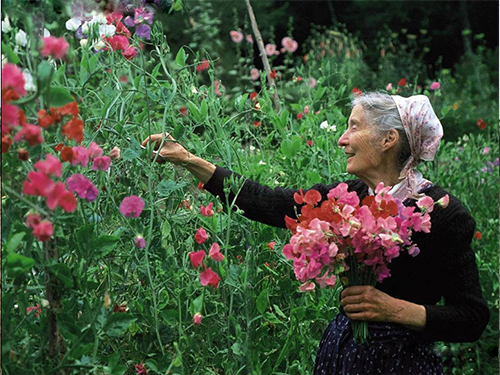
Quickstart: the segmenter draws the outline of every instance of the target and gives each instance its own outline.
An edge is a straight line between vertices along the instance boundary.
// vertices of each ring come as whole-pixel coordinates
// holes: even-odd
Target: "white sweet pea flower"
[[[323,129],[327,129],[329,126],[327,121],[326,120],[324,121],[320,124],[320,128]]]
[[[328,129],[329,132],[335,132],[337,130],[336,125],[331,125]]]
[[[26,91],[36,91],[37,88],[35,83],[34,82],[33,77],[29,71],[30,70],[25,69],[24,68],[22,72],[24,79],[25,83],[24,88]]]
[[[1,63],[2,69],[6,63],[8,63],[7,57],[6,56],[2,54],[1,57]]]
[[[74,17],[66,21],[65,25],[67,30],[72,31],[77,31],[81,24],[81,20],[77,17]]]
[[[88,39],[81,39],[80,42],[79,41],[81,47],[85,47],[88,43]]]
[[[1,28],[3,33],[7,33],[11,31],[12,29],[8,16],[6,16],[4,20],[2,20],[1,24]]]
[[[20,46],[25,47],[27,43],[27,35],[24,31],[20,29],[16,34],[15,36],[15,40],[16,44]]]
[[[51,34],[49,30],[45,28],[44,27],[44,31],[43,35],[44,34],[43,36],[45,37],[49,37]]]
[[[106,47],[106,46],[103,40],[99,40],[94,46],[94,48],[97,52],[98,51]]]
[[[99,25],[99,33],[100,35],[104,35],[106,37],[111,37],[115,35],[116,27],[113,25]]]
[[[89,20],[88,22],[85,22],[82,26],[82,33],[84,34],[88,34],[89,29],[92,24]]]
[[[105,16],[101,14],[94,16],[92,20],[94,23],[103,24],[107,24],[107,21]]]
[[[197,94],[198,92],[198,91],[195,86],[193,86],[191,87],[191,91],[193,94]]]

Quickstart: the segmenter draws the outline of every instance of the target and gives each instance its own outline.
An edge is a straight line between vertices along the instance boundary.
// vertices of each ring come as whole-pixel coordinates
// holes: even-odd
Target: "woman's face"
[[[382,155],[380,145],[380,137],[372,126],[366,121],[365,112],[361,105],[357,104],[353,109],[348,121],[348,127],[339,140],[338,145],[345,148],[345,152],[348,156],[347,163],[347,172],[354,175],[363,180],[367,181],[376,172],[382,161]]]

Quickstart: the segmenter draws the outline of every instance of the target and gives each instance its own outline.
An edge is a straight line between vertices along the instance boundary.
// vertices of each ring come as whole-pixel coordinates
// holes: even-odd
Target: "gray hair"
[[[384,92],[366,92],[353,98],[351,102],[351,106],[361,105],[365,112],[366,119],[370,125],[374,127],[381,136],[393,129],[397,130],[399,134],[399,151],[397,155],[397,161],[399,170],[403,169],[408,159],[411,155],[411,149],[395,102],[391,96]]]

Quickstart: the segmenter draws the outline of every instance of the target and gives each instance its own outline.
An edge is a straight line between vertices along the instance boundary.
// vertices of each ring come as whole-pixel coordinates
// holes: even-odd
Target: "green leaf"
[[[284,155],[291,158],[295,156],[298,152],[300,150],[301,142],[299,137],[295,136],[294,137],[285,139],[281,144],[280,148]]]
[[[314,96],[314,101],[317,101],[321,99],[325,93],[327,89],[326,87],[321,87],[316,90],[315,89]]]
[[[273,307],[277,314],[283,318],[285,319],[289,319],[288,318],[279,307],[275,304],[273,304]]]
[[[265,287],[260,293],[256,300],[256,307],[260,314],[263,314],[266,310],[269,304],[269,289]]]
[[[203,295],[201,295],[199,296],[191,302],[191,313],[193,314],[201,312],[202,307],[203,303]]]
[[[16,253],[9,253],[6,258],[5,267],[6,272],[12,277],[14,278],[21,275],[25,275],[35,264],[35,260],[29,257],[24,256]]]
[[[189,112],[191,116],[196,122],[200,121],[200,116],[201,118],[200,111],[200,110],[194,103],[190,102],[188,103],[189,111]]]
[[[16,53],[11,49],[9,45],[2,42],[1,45],[2,49],[2,53],[6,56],[7,56],[8,61],[14,64],[18,64],[20,61],[20,60]]]
[[[8,253],[14,252],[18,248],[24,237],[26,233],[24,232],[20,232],[15,234],[7,241],[7,242],[4,247],[5,251]]]
[[[208,108],[206,100],[202,100],[201,105],[200,112],[201,120],[205,120],[207,116],[208,112]]]
[[[128,148],[124,150],[122,154],[122,158],[127,161],[129,161],[140,157],[142,153],[143,152],[139,149],[140,150],[129,148]]]
[[[157,188],[158,193],[161,197],[165,197],[169,196],[175,191],[184,187],[186,184],[185,182],[179,183],[174,182],[176,181],[170,180],[164,180],[162,181],[161,181]]]
[[[184,47],[181,47],[178,52],[175,59],[176,63],[181,67],[184,67],[188,56],[186,54],[183,48]]]
[[[49,104],[54,107],[61,107],[73,101],[75,101],[74,100],[69,91],[66,89],[62,87],[50,87],[49,91],[47,96],[49,101]]]
[[[93,241],[92,245],[96,250],[97,254],[101,255],[99,256],[104,256],[111,252],[115,247],[119,240],[119,237],[114,236],[110,235],[102,235]]]
[[[38,66],[37,73],[38,71],[37,80],[37,86],[40,93],[46,92],[50,87],[50,85],[54,71],[54,70],[51,64],[46,61],[42,61]]]
[[[181,124],[177,124],[174,128],[173,133],[172,131],[172,136],[177,140],[181,138],[184,134],[185,130],[184,126]]]
[[[60,280],[61,280],[66,288],[71,288],[74,286],[73,277],[71,271],[67,265],[63,263],[56,263],[58,264],[54,264],[49,267],[50,271]]]
[[[103,328],[104,333],[112,337],[117,337],[123,334],[131,324],[137,320],[137,318],[128,313],[112,313],[108,318]]]

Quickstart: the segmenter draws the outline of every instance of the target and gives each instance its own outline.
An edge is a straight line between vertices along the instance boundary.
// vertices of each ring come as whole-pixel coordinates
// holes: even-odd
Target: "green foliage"
[[[289,238],[289,232],[247,220],[238,209],[224,211],[222,202],[196,187],[197,182],[181,168],[152,162],[140,143],[151,134],[171,132],[178,142],[194,153],[271,187],[307,188],[316,183],[347,178],[343,151],[335,146],[347,120],[352,87],[381,89],[405,76],[413,85],[405,89],[410,94],[420,82],[437,108],[441,108],[446,131],[464,118],[472,127],[460,127],[459,138],[443,142],[438,162],[423,167],[424,174],[459,198],[473,214],[484,239],[474,241],[482,285],[492,312],[491,324],[479,342],[471,344],[439,344],[449,373],[493,374],[497,370],[498,318],[498,167],[492,164],[498,154],[497,112],[492,53],[479,50],[451,72],[439,71],[440,91],[429,93],[427,77],[421,76],[421,63],[408,67],[410,59],[421,59],[417,47],[399,48],[384,62],[387,75],[371,70],[363,60],[365,47],[344,28],[332,30],[317,28],[305,45],[310,59],[305,63],[290,53],[282,64],[275,61],[281,110],[276,111],[263,71],[259,82],[249,79],[254,57],[248,46],[234,45],[222,31],[219,6],[192,7],[192,26],[183,14],[159,15],[153,28],[154,42],[147,42],[134,60],[125,60],[119,52],[101,51],[96,55],[90,46],[81,47],[70,32],[66,34],[72,54],[54,65],[14,43],[14,33],[25,25],[22,16],[10,16],[15,29],[1,36],[7,60],[31,71],[39,88],[20,105],[34,124],[39,110],[66,104],[75,95],[85,125],[83,146],[96,142],[106,155],[116,146],[123,151],[106,172],[64,163],[61,182],[76,172],[84,174],[100,189],[97,199],[91,203],[79,198],[76,212],[50,211],[41,198],[21,194],[29,170],[62,142],[74,147],[77,143],[63,138],[56,124],[44,130],[44,142],[31,148],[25,143],[15,143],[2,159],[2,356],[4,373],[131,374],[140,362],[152,374],[311,374],[321,334],[338,311],[338,290],[319,290],[311,294],[299,294],[292,267],[280,251]],[[206,261],[222,278],[218,288],[202,287],[187,254],[193,251],[207,250],[217,241],[225,258],[221,263]],[[53,221],[55,230],[50,242],[57,252],[35,238],[25,222],[30,209]],[[146,203],[140,218],[125,218],[118,210],[124,196],[140,195]],[[47,332],[55,317],[65,347],[57,361],[51,361],[46,352],[52,347]],[[184,25],[184,43],[171,44],[163,35],[179,24]],[[48,11],[46,19],[60,23],[50,31],[55,35],[65,34],[62,17]],[[202,246],[194,241],[195,230],[203,226],[211,237]],[[201,216],[199,206],[214,203],[214,217]],[[199,72],[195,68],[204,57],[210,61],[210,69]],[[137,250],[133,238],[142,234],[147,247]],[[29,149],[29,160],[19,160],[17,150],[21,147]],[[474,127],[478,117],[489,123],[484,132]],[[238,20],[239,7],[234,22],[248,32],[248,20]],[[220,95],[215,91],[214,82],[220,79],[225,87]],[[386,44],[394,39],[391,31],[380,33]],[[200,325],[192,323],[195,312],[204,316]],[[234,180],[227,188],[237,194],[240,186]],[[473,65],[480,67],[474,77],[469,76]],[[229,63],[223,57],[228,50],[233,56]],[[268,29],[265,38],[275,38]],[[268,8],[263,2],[255,10]],[[324,41],[325,57],[319,48]]]

